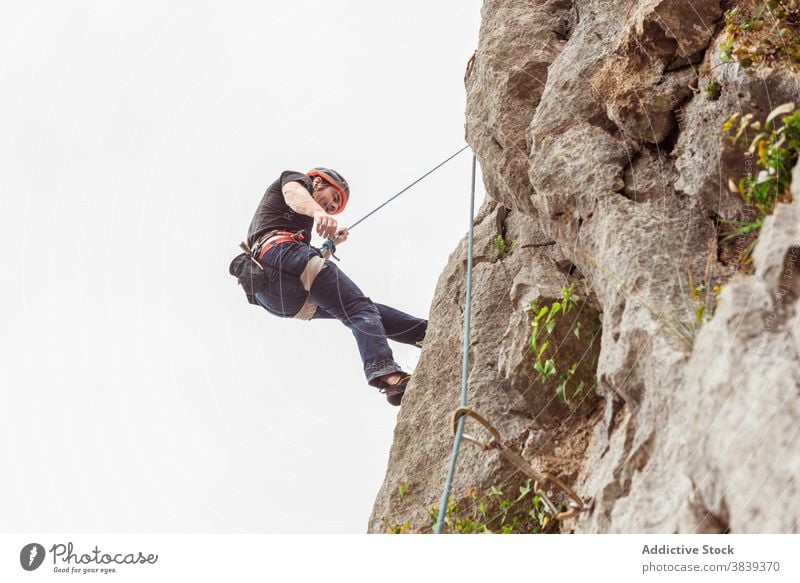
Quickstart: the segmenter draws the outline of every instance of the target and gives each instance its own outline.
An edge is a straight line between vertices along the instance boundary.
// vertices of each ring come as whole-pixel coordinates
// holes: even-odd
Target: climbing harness
[[[533,490],[541,499],[555,520],[564,520],[576,516],[584,507],[584,503],[580,496],[556,477],[547,472],[539,473],[530,466],[523,457],[504,444],[499,432],[483,417],[470,408],[460,407],[454,413],[454,433],[456,432],[459,421],[465,416],[472,417],[487,429],[492,436],[491,440],[484,442],[468,434],[462,434],[462,439],[479,446],[484,450],[496,450],[519,470],[534,481]],[[549,484],[558,488],[572,500],[565,504],[571,508],[567,511],[560,511],[551,500],[552,493],[545,488],[545,484]],[[560,496],[565,502],[567,497]]]
[[[273,231],[260,239],[256,246],[258,260],[260,261],[269,250],[276,245],[287,242],[299,242],[304,240],[304,236],[302,231],[295,232],[279,231]]]
[[[289,242],[299,242],[304,240],[303,231],[292,232],[288,231],[273,230],[261,236],[251,248],[245,241],[238,246],[244,252],[233,259],[228,271],[237,278],[238,282],[243,288],[249,303],[255,305],[263,307],[256,297],[259,292],[267,289],[269,279],[265,274],[265,268],[285,276],[299,279],[305,291],[309,292],[316,278],[325,265],[324,260],[319,251],[315,249],[315,255],[310,257],[305,267],[301,273],[293,273],[262,261],[267,252],[276,245]],[[306,320],[311,319],[316,312],[317,306],[311,299],[309,294],[301,308],[293,317],[297,319]]]
[[[264,266],[260,261],[269,249],[278,244],[286,242],[298,242],[304,240],[304,236],[302,231],[292,232],[287,231],[273,230],[261,236],[251,248],[245,241],[239,244],[240,249],[247,255],[257,267],[263,270]],[[279,269],[275,269],[283,273],[287,273]]]
[[[469,147],[468,145],[463,147],[420,177],[391,197],[347,228],[348,232],[356,226],[381,209],[415,185],[454,158]],[[336,247],[333,240],[327,239],[320,249],[327,250],[334,259],[339,260],[335,255]],[[474,175],[474,166],[473,173]]]
[[[488,421],[467,406],[471,307],[473,252],[476,157],[473,154],[471,188],[470,211],[467,252],[466,302],[464,325],[460,406],[454,413],[454,439],[449,466],[441,499],[434,532],[440,535],[445,517],[458,455],[460,443],[462,439],[480,446],[484,450],[496,450],[517,468],[534,481],[533,490],[541,499],[555,520],[562,520],[576,516],[584,507],[584,502],[576,493],[557,478],[548,473],[539,474],[518,454],[503,444],[500,434]],[[463,433],[466,416],[473,417],[491,433],[492,439],[485,443],[472,436]],[[565,505],[571,508],[567,511],[560,511],[552,501],[549,493],[545,487],[546,483],[561,489],[571,501]]]

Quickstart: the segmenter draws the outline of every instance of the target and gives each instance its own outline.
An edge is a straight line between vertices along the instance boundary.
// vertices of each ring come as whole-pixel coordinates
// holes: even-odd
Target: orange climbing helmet
[[[334,214],[338,214],[343,211],[349,199],[350,191],[348,183],[341,174],[332,169],[321,167],[316,167],[307,172],[307,176],[312,178],[318,176],[328,183],[336,188],[340,195],[342,200],[340,207]]]

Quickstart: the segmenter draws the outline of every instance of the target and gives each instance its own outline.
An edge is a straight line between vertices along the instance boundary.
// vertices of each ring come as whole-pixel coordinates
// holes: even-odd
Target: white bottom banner
[[[606,581],[800,581],[799,559],[800,539],[797,535],[448,535],[120,535],[18,534],[0,536],[0,581],[106,581],[117,583],[132,581],[312,581],[368,581],[372,583],[430,581],[436,578],[493,581],[512,576],[521,580]]]

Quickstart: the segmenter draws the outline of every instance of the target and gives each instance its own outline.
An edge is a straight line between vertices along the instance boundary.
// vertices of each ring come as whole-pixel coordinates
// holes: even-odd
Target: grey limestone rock
[[[742,148],[722,139],[721,124],[734,111],[765,115],[776,105],[800,97],[797,75],[787,70],[753,67],[752,72],[719,60],[722,9],[719,0],[625,0],[485,0],[478,50],[465,78],[467,94],[466,136],[481,164],[488,198],[476,219],[473,312],[469,378],[470,402],[533,467],[562,475],[587,501],[587,510],[560,525],[560,532],[798,532],[800,501],[796,478],[800,462],[800,218],[800,173],[794,172],[793,202],[780,204],[762,228],[749,275],[730,264],[719,241],[718,220],[742,218],[742,201],[727,189],[728,177],[741,177]],[[401,408],[386,475],[369,523],[370,532],[384,532],[407,521],[412,532],[430,531],[429,507],[439,503],[452,443],[452,415],[459,397],[466,258],[466,240],[459,243],[438,283],[421,358]],[[577,403],[562,403],[534,369],[530,344],[533,305],[548,305],[572,284],[578,305],[574,319],[553,329],[563,346],[554,359],[557,369],[576,362],[575,376],[596,385]],[[465,443],[461,448],[453,491],[455,501],[496,484],[511,484],[520,475],[496,454]],[[712,80],[722,85],[718,100],[708,98],[704,87]],[[585,331],[598,321],[595,334],[571,335],[577,321]],[[499,234],[511,249],[501,253],[494,242]],[[397,489],[401,481],[412,484],[401,496]]]

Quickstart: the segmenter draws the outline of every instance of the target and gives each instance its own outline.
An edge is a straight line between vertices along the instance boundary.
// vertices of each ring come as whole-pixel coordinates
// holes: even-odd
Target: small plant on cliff
[[[705,92],[706,97],[711,101],[715,101],[719,99],[721,92],[721,87],[720,83],[714,80],[712,80],[707,83],[706,87]]]
[[[729,178],[729,189],[741,196],[750,216],[742,221],[727,223],[728,227],[722,234],[721,243],[741,237],[749,237],[749,243],[742,256],[742,261],[747,262],[764,218],[772,213],[777,203],[791,201],[790,186],[793,166],[797,163],[800,152],[800,111],[795,111],[795,103],[787,103],[776,108],[769,114],[764,122],[753,121],[754,114],[746,114],[740,118],[738,113],[733,114],[723,125],[723,131],[733,143],[750,143],[745,155],[749,159],[755,156],[755,163],[759,170],[755,176],[749,172],[737,182]],[[749,133],[756,134],[751,140]]]
[[[798,29],[800,22],[800,10],[797,0],[739,0],[736,5],[725,13],[725,37],[720,46],[722,62],[737,62],[742,68],[748,68],[756,64],[763,64],[769,66],[783,65],[796,70],[800,67],[800,35]]]
[[[719,302],[719,297],[722,287],[721,285],[710,285],[707,280],[695,283],[690,270],[688,275],[689,289],[689,293],[691,301],[694,307],[694,328],[699,329],[706,322],[711,319]]]
[[[723,277],[727,277],[716,269],[718,259],[723,259],[720,250],[714,247],[709,247],[704,272],[699,275],[690,267],[686,270],[687,278],[678,278],[677,283],[681,291],[681,297],[687,300],[684,309],[680,310],[680,316],[674,319],[675,326],[674,331],[686,342],[688,347],[692,347],[697,338],[698,332],[706,322],[712,319],[719,304],[719,297],[723,288]]]
[[[578,305],[574,294],[574,283],[567,287],[561,287],[561,298],[548,305],[531,304],[530,309],[532,316],[532,329],[529,341],[530,347],[534,355],[534,369],[539,375],[542,382],[558,381],[555,387],[556,394],[563,403],[568,403],[583,392],[586,386],[585,381],[581,380],[575,387],[573,393],[569,397],[567,389],[578,366],[577,362],[571,363],[561,371],[558,370],[553,353],[551,341],[553,332],[558,321]],[[571,331],[577,340],[581,338],[580,322]],[[599,330],[599,321],[592,332],[596,334]],[[590,344],[595,340],[593,335]]]
[[[723,126],[723,130],[733,142],[739,143],[747,139],[747,129],[757,133],[751,141],[746,152],[746,157],[756,155],[756,163],[761,169],[754,178],[750,173],[735,183],[729,179],[729,185],[732,191],[740,194],[747,206],[755,207],[760,217],[764,217],[772,213],[776,203],[790,200],[789,190],[792,168],[796,164],[800,150],[800,111],[795,111],[795,103],[788,103],[775,108],[767,117],[764,123],[757,121],[753,122],[753,114],[748,114],[739,119],[738,113],[731,116]],[[738,128],[733,132],[735,124]]]
[[[498,234],[494,240],[496,250],[499,258],[502,258],[514,248],[516,244],[516,240],[512,240],[509,245],[509,243],[507,243],[502,234]]]
[[[393,524],[388,527],[387,532],[389,534],[410,534],[410,523],[406,521],[401,524]]]
[[[486,506],[485,502],[477,503],[476,489],[470,488],[467,492],[469,509],[465,511],[460,508],[451,496],[448,501],[443,522],[443,532],[462,534],[480,534],[493,532],[485,525],[486,515]],[[438,520],[439,508],[434,505],[429,509],[429,516],[431,520],[431,530],[433,531]]]
[[[540,497],[533,493],[530,480],[519,488],[519,494],[511,497],[504,495],[503,491],[494,485],[486,492],[480,492],[474,488],[469,488],[460,505],[450,497],[445,513],[443,524],[443,532],[461,534],[529,534],[546,532],[554,524]],[[438,506],[433,505],[429,511],[432,531],[438,517]]]
[[[751,253],[758,239],[758,235],[763,222],[763,218],[749,220],[737,221],[720,220],[718,235],[720,246],[720,257],[727,263],[733,262],[740,270],[746,273],[750,271],[752,262]]]
[[[412,483],[407,479],[403,479],[398,485],[398,494],[401,498],[408,492],[412,485]]]

